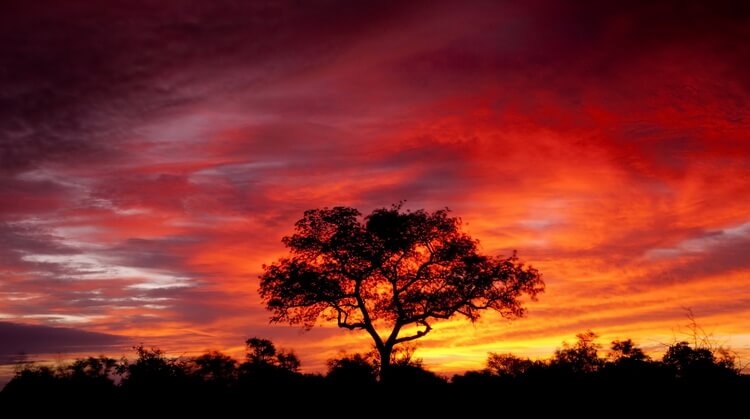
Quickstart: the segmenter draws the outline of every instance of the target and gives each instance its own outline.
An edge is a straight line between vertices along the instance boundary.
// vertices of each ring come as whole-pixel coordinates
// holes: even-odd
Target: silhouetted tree
[[[595,372],[602,364],[602,359],[598,357],[598,351],[600,346],[596,341],[597,336],[592,330],[575,335],[578,339],[576,343],[571,345],[564,341],[562,348],[556,350],[552,361],[552,365],[576,374],[585,374]]]
[[[683,341],[674,344],[669,347],[665,353],[662,360],[665,366],[673,369],[677,378],[692,379],[703,379],[722,378],[735,376],[739,373],[735,368],[735,361],[727,351],[721,351],[718,358],[711,349],[702,347],[694,348],[687,342]]]
[[[371,358],[365,355],[359,354],[355,354],[329,360],[327,363],[328,367],[328,372],[325,379],[336,386],[350,386],[360,388],[363,386],[374,385],[376,382],[377,373],[378,369]]]
[[[248,361],[253,364],[273,364],[276,360],[276,349],[274,344],[270,340],[254,337],[246,340],[247,356]]]
[[[486,362],[488,371],[493,374],[498,376],[516,378],[525,374],[535,365],[534,361],[527,358],[521,358],[511,354],[502,354],[490,353]]]
[[[156,348],[147,348],[140,344],[134,348],[138,356],[133,363],[125,362],[118,366],[118,372],[123,376],[122,385],[126,390],[154,396],[159,392],[178,392],[183,388],[189,385],[187,378],[189,369],[186,362],[178,358],[168,358],[163,350]]]
[[[286,351],[282,350],[278,351],[275,346],[270,340],[254,337],[246,341],[247,351],[247,358],[249,363],[255,365],[267,365],[276,367],[293,372],[297,372],[301,366],[301,362],[293,351]]]
[[[614,362],[632,361],[637,362],[647,361],[650,358],[630,339],[621,341],[617,339],[611,343],[611,348],[608,357]]]
[[[391,353],[396,345],[423,337],[430,332],[434,321],[461,314],[473,321],[479,318],[482,310],[491,309],[510,319],[524,315],[522,296],[536,297],[545,287],[538,271],[519,263],[515,255],[507,258],[491,257],[480,254],[477,241],[461,231],[461,219],[448,216],[448,211],[402,211],[400,204],[388,209],[377,209],[363,219],[359,211],[349,206],[308,210],[295,225],[295,233],[282,239],[292,255],[264,267],[259,291],[269,310],[273,312],[272,321],[299,324],[309,328],[320,318],[337,322],[337,326],[350,330],[364,330],[372,337],[380,358],[381,380],[386,376],[390,366]]]
[[[237,362],[229,356],[217,351],[211,351],[192,359],[195,366],[194,374],[207,383],[211,383],[217,386],[224,387],[228,386],[236,377],[236,372]]]
[[[644,388],[644,386],[658,387],[670,382],[673,377],[660,363],[653,362],[647,354],[630,339],[624,340],[615,340],[611,342],[610,350],[607,355],[607,361],[603,366],[601,372],[605,380],[619,383],[622,386],[630,386],[630,388]]]
[[[280,351],[277,355],[276,360],[279,367],[286,370],[294,372],[298,372],[302,363],[293,351],[285,352],[287,351]]]
[[[114,359],[103,356],[78,359],[66,368],[62,370],[66,380],[68,381],[73,391],[87,393],[91,396],[100,396],[114,391],[115,385],[112,379],[116,374],[118,362]]]
[[[48,366],[37,366],[29,364],[17,371],[13,378],[2,390],[3,395],[7,398],[26,398],[30,396],[36,397],[53,396],[58,395],[64,389],[64,385],[59,376],[54,369]]]
[[[248,361],[239,366],[239,381],[242,386],[258,389],[269,389],[273,386],[295,384],[299,384],[303,376],[298,373],[301,364],[295,353],[276,349],[275,345],[270,340],[254,337],[246,340],[247,350],[246,359]]]

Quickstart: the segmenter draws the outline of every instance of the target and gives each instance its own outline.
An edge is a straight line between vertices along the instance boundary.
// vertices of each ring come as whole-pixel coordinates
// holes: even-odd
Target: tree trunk
[[[392,368],[391,363],[391,355],[393,350],[393,346],[386,345],[379,351],[380,359],[380,365],[379,378],[381,384],[387,384],[391,383],[391,372]]]

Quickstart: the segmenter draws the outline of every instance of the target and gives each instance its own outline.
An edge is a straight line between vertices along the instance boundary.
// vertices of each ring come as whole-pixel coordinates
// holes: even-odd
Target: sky
[[[177,356],[216,348],[241,357],[245,338],[260,335],[297,352],[306,371],[324,371],[326,360],[342,352],[368,350],[368,336],[323,324],[306,333],[293,326],[271,324],[257,292],[260,267],[286,254],[281,241],[306,209],[343,205],[367,212],[404,200],[408,209],[451,209],[487,254],[518,256],[541,271],[548,287],[522,320],[506,321],[490,314],[474,325],[456,318],[439,324],[419,345],[417,355],[432,369],[446,374],[481,367],[489,351],[541,357],[587,328],[599,333],[601,343],[629,337],[656,354],[673,341],[689,338],[688,309],[712,340],[750,357],[750,6],[728,1],[590,2],[537,1],[321,2],[9,1],[0,6],[0,363],[11,363],[19,352],[40,356],[81,353],[126,354],[134,343],[154,344]]]

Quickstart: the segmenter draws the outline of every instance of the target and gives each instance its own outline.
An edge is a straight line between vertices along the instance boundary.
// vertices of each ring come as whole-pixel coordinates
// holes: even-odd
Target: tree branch
[[[398,321],[394,324],[394,327],[391,332],[386,342],[386,345],[390,345],[392,346],[396,344],[397,338],[402,326],[404,324]]]
[[[373,339],[378,350],[382,350],[384,346],[382,339],[375,329],[372,323],[370,316],[363,299],[361,295],[361,279],[356,282],[354,294],[359,309],[363,316],[363,328],[370,334]]]
[[[393,269],[393,277],[389,281],[392,286],[392,301],[395,307],[397,312],[398,318],[401,318],[405,316],[403,305],[399,297],[401,291],[398,288],[398,268],[401,262],[405,257],[408,253],[404,251],[395,263]],[[398,333],[395,326],[388,340],[390,342],[392,337],[394,333]]]
[[[414,277],[410,280],[403,286],[399,289],[399,293],[404,291],[412,285],[421,279],[422,272],[431,265],[438,264],[439,262],[434,260],[434,253],[431,252],[429,259],[418,267]]]
[[[338,327],[349,329],[347,330],[361,329],[365,327],[364,323],[360,322],[354,323],[347,323],[349,315],[345,310],[335,307],[338,312],[337,321]]]
[[[423,320],[416,323],[426,326],[424,330],[417,331],[416,334],[396,339],[393,342],[394,345],[397,344],[410,341],[415,340],[424,336],[432,330],[432,327],[425,321]]]

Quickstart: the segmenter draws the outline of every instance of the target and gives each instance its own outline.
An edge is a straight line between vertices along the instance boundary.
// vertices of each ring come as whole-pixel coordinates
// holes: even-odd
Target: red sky
[[[750,54],[748,7],[726,2],[553,2],[402,2],[372,3],[327,1],[316,4],[233,2],[109,2],[105,7],[85,1],[40,2],[9,1],[0,6],[0,321],[1,361],[16,352],[53,353],[72,350],[96,352],[146,341],[177,354],[218,348],[239,356],[245,338],[259,335],[298,352],[307,370],[318,370],[339,351],[367,349],[367,337],[325,326],[306,333],[285,325],[271,325],[256,292],[260,267],[285,253],[280,240],[307,208],[352,205],[365,212],[406,199],[408,208],[451,208],[487,253],[508,255],[513,251],[543,272],[548,291],[529,307],[528,317],[511,323],[491,316],[474,326],[460,320],[439,324],[416,353],[436,370],[450,372],[481,367],[488,350],[542,357],[578,332],[591,329],[602,335],[602,342],[631,337],[651,351],[684,336],[687,307],[718,342],[750,354]],[[87,339],[56,341],[43,326],[60,326],[118,336]],[[14,323],[41,326],[8,344]]]

